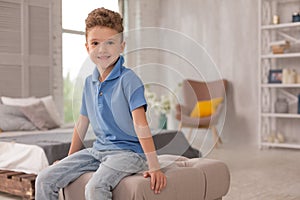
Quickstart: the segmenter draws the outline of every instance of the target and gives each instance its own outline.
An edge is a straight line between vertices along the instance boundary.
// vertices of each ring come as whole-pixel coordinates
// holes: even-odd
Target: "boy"
[[[144,172],[144,177],[150,177],[150,184],[151,188],[155,193],[159,193],[166,185],[166,178],[160,169],[153,141],[146,118],[145,112],[147,105],[144,96],[144,88],[142,83],[133,71],[122,66],[124,57],[120,56],[124,49],[122,18],[119,14],[104,8],[99,8],[92,11],[88,16],[86,20],[86,48],[92,61],[96,64],[93,74],[86,78],[83,94],[80,115],[79,119],[75,126],[72,141],[69,152],[69,156],[55,164],[44,170],[38,176],[36,182],[36,200],[54,199],[58,199],[58,193],[59,189],[64,187],[84,173],[90,171],[96,171],[88,183],[85,189],[85,195],[87,200],[105,200],[112,199],[112,191],[122,178],[146,169],[148,161],[148,171]],[[82,140],[86,133],[90,122],[96,136],[96,140],[91,148],[80,150],[83,146]]]

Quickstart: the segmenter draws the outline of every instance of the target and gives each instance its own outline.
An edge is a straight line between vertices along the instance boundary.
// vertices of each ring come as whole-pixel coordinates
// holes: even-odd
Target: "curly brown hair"
[[[96,26],[98,26],[107,27],[115,30],[119,33],[122,33],[124,28],[123,27],[123,19],[119,13],[106,9],[103,7],[95,9],[93,11],[88,14],[88,16],[85,21],[86,27],[86,38],[87,40],[88,31],[89,33],[90,29]]]

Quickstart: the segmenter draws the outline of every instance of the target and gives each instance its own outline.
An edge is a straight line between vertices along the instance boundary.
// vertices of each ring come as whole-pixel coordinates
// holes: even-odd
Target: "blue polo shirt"
[[[142,149],[134,129],[133,120],[131,112],[139,107],[144,106],[146,111],[147,105],[144,95],[144,87],[142,82],[136,74],[131,70],[123,66],[124,59],[121,55],[117,62],[105,81],[101,82],[99,80],[99,73],[96,66],[92,74],[86,78],[83,93],[81,110],[80,113],[88,118],[96,136],[96,140],[93,145],[94,148],[98,150],[111,150],[122,149],[131,150],[138,153],[143,153]]]

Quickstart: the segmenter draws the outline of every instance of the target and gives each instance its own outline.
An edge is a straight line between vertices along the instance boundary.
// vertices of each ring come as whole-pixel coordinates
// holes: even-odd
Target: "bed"
[[[50,165],[55,161],[63,158],[67,155],[70,145],[72,137],[73,129],[71,128],[58,128],[53,130],[41,131],[11,132],[5,132],[0,134],[0,170],[8,170],[29,173],[37,174],[46,167]],[[92,131],[88,131],[84,141],[85,147],[91,147],[95,137]]]
[[[20,196],[24,199],[34,199],[35,181],[37,174],[42,170],[50,165],[55,161],[63,158],[67,155],[71,142],[73,130],[72,128],[56,128],[56,129],[41,131],[27,131],[5,132],[0,133],[0,191]],[[89,130],[84,141],[85,147],[90,147],[95,139],[94,134]]]

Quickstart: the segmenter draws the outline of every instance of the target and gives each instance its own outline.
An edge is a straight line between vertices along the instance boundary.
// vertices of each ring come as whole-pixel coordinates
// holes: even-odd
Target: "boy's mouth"
[[[107,60],[112,56],[97,56],[98,59],[103,60]]]

